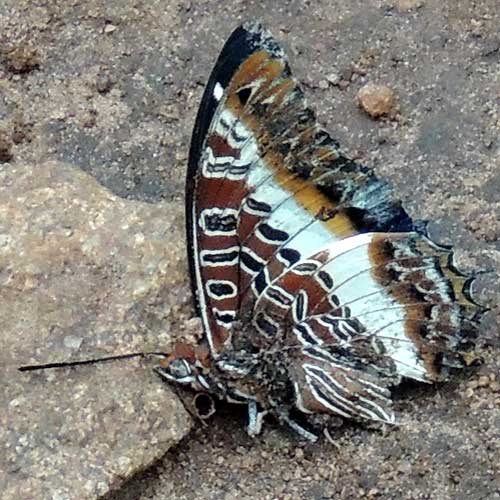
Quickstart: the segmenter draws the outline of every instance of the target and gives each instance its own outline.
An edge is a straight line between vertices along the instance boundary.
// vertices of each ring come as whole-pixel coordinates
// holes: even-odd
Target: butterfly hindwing
[[[386,386],[398,384],[403,377],[428,382],[446,378],[449,368],[464,366],[467,352],[474,343],[481,311],[470,299],[471,281],[455,269],[450,250],[435,244],[424,235],[416,233],[365,233],[322,248],[319,252],[291,266],[262,291],[255,306],[254,319],[255,327],[267,341],[270,333],[263,326],[272,322],[275,330],[283,335],[282,349],[288,353],[289,373],[294,387],[296,406],[306,413],[331,412],[348,418],[361,418],[390,422],[394,421]]]

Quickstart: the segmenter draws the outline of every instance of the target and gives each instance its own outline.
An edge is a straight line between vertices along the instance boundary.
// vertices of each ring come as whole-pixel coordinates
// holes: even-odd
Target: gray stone
[[[40,165],[12,166],[0,171],[0,355],[3,388],[0,398],[0,486],[3,499],[38,498],[95,498],[119,487],[123,480],[150,465],[181,439],[190,429],[190,419],[179,401],[151,369],[155,362],[144,360],[117,361],[80,367],[20,373],[16,367],[26,364],[76,360],[142,350],[168,350],[173,336],[173,320],[187,320],[190,310],[179,209],[167,203],[153,205],[121,199],[102,187],[90,176],[68,165],[51,162]]]

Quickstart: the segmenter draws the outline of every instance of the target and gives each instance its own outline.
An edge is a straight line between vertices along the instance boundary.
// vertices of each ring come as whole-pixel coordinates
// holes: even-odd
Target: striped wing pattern
[[[205,341],[194,349],[184,346],[173,353],[162,373],[169,378],[184,381],[229,399],[250,404],[250,431],[257,433],[256,413],[271,412],[309,439],[313,435],[291,420],[290,414],[297,409],[305,418],[319,414],[393,422],[388,388],[405,377],[430,383],[447,375],[447,367],[464,365],[464,353],[472,348],[482,310],[471,297],[472,278],[456,270],[451,249],[432,242],[426,234],[424,224],[412,221],[389,186],[377,178],[373,171],[347,158],[329,134],[318,124],[290,70],[284,51],[259,23],[245,23],[232,34],[223,49],[204,93],[193,135],[187,181],[187,228],[193,291],[205,331]]]

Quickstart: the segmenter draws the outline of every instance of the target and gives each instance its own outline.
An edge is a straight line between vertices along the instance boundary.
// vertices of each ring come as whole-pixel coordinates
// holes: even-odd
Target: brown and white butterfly
[[[264,414],[270,413],[312,442],[331,416],[394,423],[389,387],[399,384],[404,377],[428,383],[447,377],[449,367],[464,366],[464,353],[473,348],[482,309],[471,296],[472,277],[456,270],[451,249],[429,240],[423,223],[412,221],[389,186],[377,178],[373,171],[344,156],[338,145],[317,122],[297,81],[293,78],[283,49],[259,23],[249,22],[236,29],[225,44],[206,87],[193,131],[186,185],[186,213],[190,271],[197,310],[203,322],[204,338],[199,345],[179,344],[158,371],[166,379],[176,381],[227,400],[248,405],[248,433],[259,434]]]

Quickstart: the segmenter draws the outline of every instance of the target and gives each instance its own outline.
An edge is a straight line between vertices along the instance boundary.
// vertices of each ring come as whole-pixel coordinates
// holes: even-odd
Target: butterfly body
[[[190,268],[195,301],[203,323],[204,337],[199,346],[179,345],[158,371],[164,377],[249,407],[249,433],[258,435],[264,414],[270,413],[311,441],[317,436],[293,418],[295,413],[314,427],[333,416],[394,423],[389,388],[407,377],[428,383],[446,377],[449,366],[464,366],[464,353],[473,347],[482,310],[471,297],[472,277],[456,270],[451,249],[435,243],[426,235],[425,224],[413,221],[387,184],[378,179],[372,170],[345,157],[338,145],[317,122],[291,72],[283,50],[259,23],[245,23],[232,34],[224,47],[206,87],[194,129],[186,185],[186,213]]]

